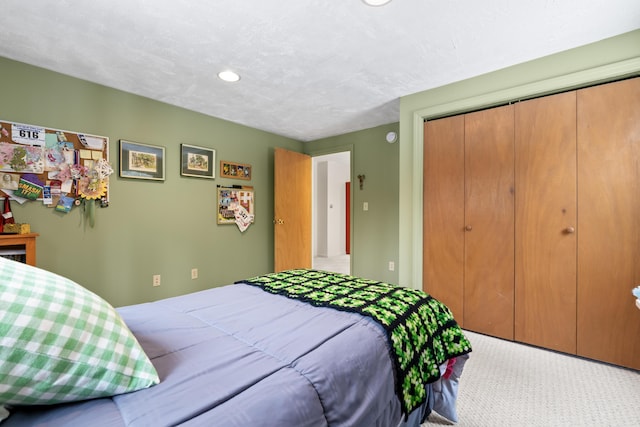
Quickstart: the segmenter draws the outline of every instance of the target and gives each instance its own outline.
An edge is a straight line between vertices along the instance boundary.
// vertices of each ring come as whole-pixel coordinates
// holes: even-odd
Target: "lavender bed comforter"
[[[117,309],[157,369],[162,383],[150,388],[123,395],[77,403],[44,407],[14,408],[2,427],[29,426],[101,426],[110,427],[133,426],[279,426],[364,426],[369,427],[418,426],[424,414],[429,412],[433,399],[405,420],[400,411],[400,403],[394,391],[394,378],[384,330],[369,318],[356,314],[315,307],[280,296],[269,294],[252,286],[236,284],[144,304]]]

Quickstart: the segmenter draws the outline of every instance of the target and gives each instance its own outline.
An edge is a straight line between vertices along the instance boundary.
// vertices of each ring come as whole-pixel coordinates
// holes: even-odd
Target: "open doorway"
[[[347,151],[312,157],[312,179],[313,183],[312,194],[312,257],[314,269],[323,270],[347,274],[351,274],[350,225],[350,197],[349,192],[351,172],[351,151]]]

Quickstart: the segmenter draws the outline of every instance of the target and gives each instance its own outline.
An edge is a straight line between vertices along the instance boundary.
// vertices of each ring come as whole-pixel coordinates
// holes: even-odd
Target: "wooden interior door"
[[[515,293],[515,340],[568,353],[576,353],[576,236],[581,230],[577,228],[576,159],[576,91],[521,102],[515,105],[516,222]]]
[[[311,218],[312,204],[311,157],[307,155],[282,149],[276,147],[274,155],[274,272],[298,268],[312,268],[312,223]]]
[[[464,326],[463,310],[464,210],[464,116],[455,116],[426,122],[424,126],[424,153],[423,236],[423,289],[448,306],[460,325]]]
[[[639,78],[578,90],[578,172],[579,192],[578,293],[578,354],[587,357],[635,369],[640,369],[640,314],[630,290],[640,283],[640,77]]]
[[[465,222],[464,291],[464,328],[510,340],[514,339],[514,109],[511,105],[465,114]]]

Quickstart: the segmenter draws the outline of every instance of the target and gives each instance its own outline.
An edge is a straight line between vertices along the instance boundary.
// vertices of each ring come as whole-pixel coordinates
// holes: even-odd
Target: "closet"
[[[631,289],[640,283],[640,77],[519,102],[515,104],[426,122],[424,129],[424,218],[423,288],[450,307],[463,328],[483,333],[640,370],[640,313],[635,306]]]

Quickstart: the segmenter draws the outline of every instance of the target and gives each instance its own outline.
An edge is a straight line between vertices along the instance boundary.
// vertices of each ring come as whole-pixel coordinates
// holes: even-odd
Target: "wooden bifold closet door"
[[[448,306],[459,323],[464,327],[463,315],[464,273],[464,116],[456,116],[427,122],[424,125],[424,167],[423,244],[423,289]]]
[[[465,114],[465,200],[464,315],[464,326],[471,330],[506,339],[513,339],[514,335],[514,109],[511,105]]]
[[[424,134],[424,243],[423,284],[424,290],[448,305],[459,323],[467,329],[513,340],[514,216],[513,106],[505,106],[497,108],[426,122]]]
[[[515,280],[515,340],[568,353],[576,354],[576,238],[577,234],[576,143],[576,92],[569,92],[517,103],[515,111],[516,227]]]
[[[578,161],[579,165],[578,216],[578,354],[587,357],[635,369],[640,369],[640,311],[635,306],[631,290],[640,283],[640,77],[618,82],[578,90]]]

